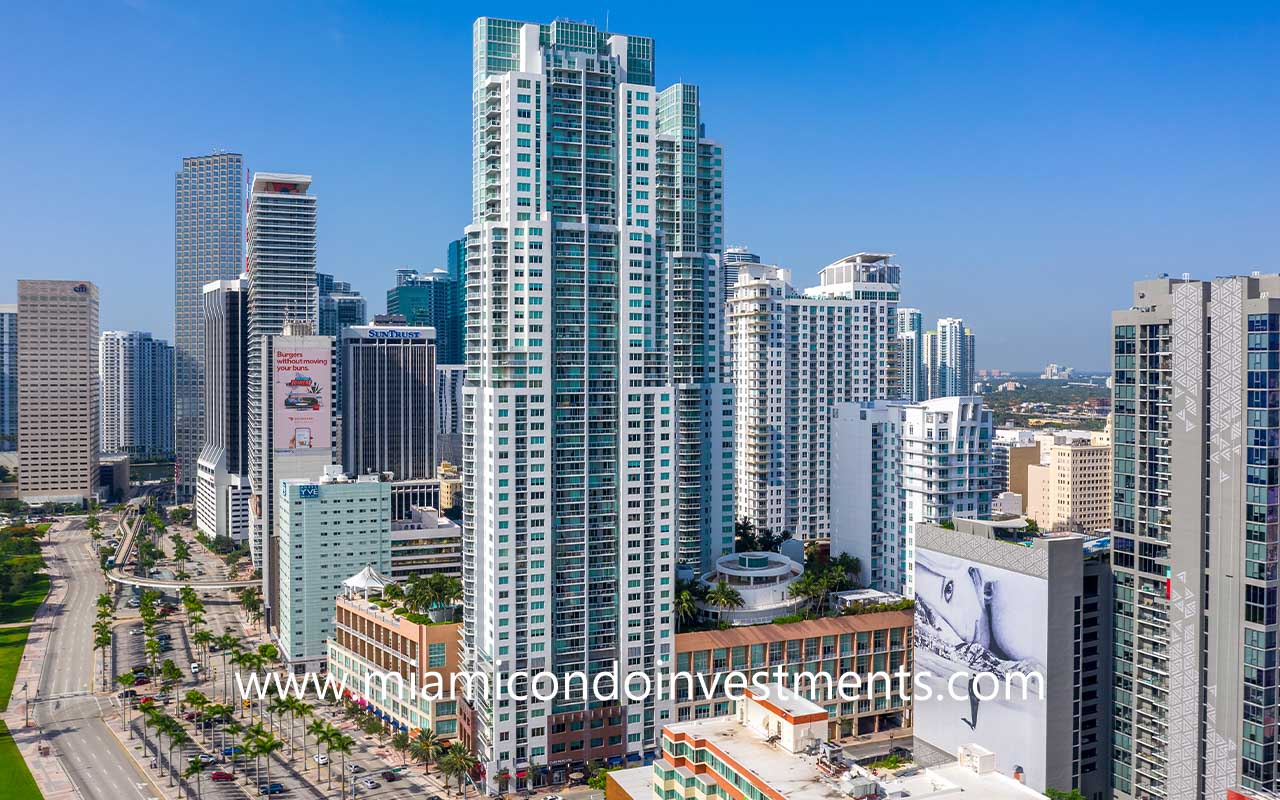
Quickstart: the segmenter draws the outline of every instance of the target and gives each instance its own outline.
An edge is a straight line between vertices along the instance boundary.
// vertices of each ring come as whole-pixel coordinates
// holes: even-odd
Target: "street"
[[[53,546],[45,550],[49,572],[67,580],[67,591],[52,632],[37,701],[33,701],[33,717],[51,743],[82,797],[88,800],[151,800],[162,796],[147,775],[142,772],[108,728],[101,715],[105,701],[93,695],[97,678],[92,641],[96,597],[106,589],[96,558],[91,554],[88,534],[82,518],[73,517],[55,526],[49,535]]]

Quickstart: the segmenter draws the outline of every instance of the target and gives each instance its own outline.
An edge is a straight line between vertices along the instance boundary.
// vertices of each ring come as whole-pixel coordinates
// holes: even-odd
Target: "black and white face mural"
[[[1048,584],[1046,580],[928,550],[916,549],[915,632],[916,699],[914,709],[915,734],[935,747],[954,754],[961,745],[976,744],[996,753],[997,769],[1043,792],[1046,775],[1046,706],[1043,689],[1047,651]]]

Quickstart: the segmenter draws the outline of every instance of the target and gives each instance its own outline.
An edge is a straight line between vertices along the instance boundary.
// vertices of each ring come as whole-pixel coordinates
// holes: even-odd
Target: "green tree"
[[[1052,800],[1085,800],[1083,794],[1077,789],[1073,789],[1069,791],[1048,788],[1044,793],[1046,797]]]
[[[726,581],[721,580],[707,592],[706,602],[717,610],[717,621],[721,618],[724,611],[743,607],[744,601],[741,594]]]
[[[128,698],[122,698],[122,703],[124,710],[124,719],[126,727],[129,732],[129,738],[132,739],[132,727],[129,719],[131,709],[133,705],[132,701]],[[136,679],[135,673],[130,672],[119,675],[114,679],[128,690],[135,685]]]
[[[202,792],[201,785],[201,778],[204,768],[204,763],[196,756],[189,758],[187,769],[182,773],[182,777],[189,781],[191,777],[196,777],[196,788],[193,797],[197,800],[201,797]]]
[[[619,767],[603,767],[597,771],[588,779],[587,784],[590,788],[600,791],[605,791],[607,787],[607,773],[614,771]]]
[[[401,755],[402,761],[402,766],[407,766],[407,755],[412,743],[412,741],[407,731],[400,730],[391,736],[390,743],[392,749]]]
[[[435,731],[429,728],[422,728],[412,742],[409,752],[414,761],[424,766],[424,774],[430,774],[430,765],[439,758],[444,749],[443,743]]]
[[[270,784],[270,771],[272,755],[280,750],[284,747],[284,742],[271,733],[267,733],[262,736],[257,738],[254,743],[255,755],[263,755],[266,766],[265,784]]]
[[[446,777],[455,779],[460,793],[466,794],[463,788],[463,781],[468,779],[477,762],[476,758],[462,746],[456,745],[449,748],[439,761],[440,770]]]

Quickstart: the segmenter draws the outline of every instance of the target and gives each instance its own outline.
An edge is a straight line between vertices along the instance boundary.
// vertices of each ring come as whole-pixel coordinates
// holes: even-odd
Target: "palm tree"
[[[193,635],[192,640],[199,652],[203,654],[201,658],[202,666],[208,667],[209,654],[208,647],[216,638],[211,632],[205,629],[199,629]]]
[[[345,787],[347,775],[347,757],[352,751],[355,744],[355,740],[348,736],[343,735],[339,733],[328,744],[330,754],[335,751],[342,754],[341,779],[341,796],[345,797]]]
[[[274,733],[275,729],[274,724],[276,715],[282,715],[289,712],[289,705],[287,699],[284,697],[277,696],[270,701],[266,707],[270,729]]]
[[[101,522],[99,518],[96,514],[90,514],[85,521],[86,528],[90,531],[92,536],[96,539],[101,526]]]
[[[169,781],[169,785],[173,785],[172,781],[175,773],[172,757],[174,747],[183,745],[191,740],[183,727],[178,721],[166,716],[164,724],[165,732],[169,738],[167,762],[167,774]]]
[[[110,595],[106,593],[101,593],[96,600],[96,605],[98,612],[101,615],[104,611],[108,614],[114,610],[114,601]]]
[[[129,672],[116,676],[115,680],[127,689],[133,686],[136,681],[136,677],[134,673]],[[129,722],[130,711],[132,707],[131,698],[121,698],[125,713],[124,717],[124,721],[129,733],[129,738],[132,739],[132,728]]]
[[[399,584],[391,583],[383,587],[382,594],[383,599],[394,602],[398,600],[403,600],[405,596],[403,588]]]
[[[721,580],[707,592],[706,602],[717,609],[717,621],[719,621],[724,611],[734,608],[740,608],[744,605],[744,601],[740,593],[725,580]]]
[[[193,775],[196,779],[196,790],[193,796],[199,800],[201,793],[201,776],[204,768],[204,764],[199,757],[194,756],[189,760],[187,769],[183,772],[181,777],[189,780]]]
[[[231,740],[230,748],[232,749],[232,754],[228,757],[234,759],[234,750],[237,745],[237,737],[244,731],[244,727],[233,718],[222,725],[223,735],[223,748],[224,752],[228,748],[227,741],[228,735]],[[227,706],[222,707],[230,710],[234,710]]]
[[[192,709],[202,715],[204,710],[209,706],[211,701],[202,692],[193,689],[186,692],[183,696],[182,700]]]
[[[256,672],[260,662],[256,653],[244,651],[238,651],[233,654],[231,658],[232,664],[243,670],[247,669],[252,673]],[[240,709],[244,709],[244,702],[236,703]],[[245,697],[240,700],[247,700],[252,704],[252,698]]]
[[[289,735],[290,749],[290,761],[294,756],[295,726],[298,718],[304,720],[314,713],[314,706],[304,701],[299,697],[290,697],[286,699],[289,705],[290,721]],[[304,731],[304,759],[305,757],[305,729]]]
[[[266,767],[266,784],[270,785],[270,765],[272,754],[278,751],[284,747],[284,742],[279,739],[272,733],[268,733],[256,739],[254,745],[255,751],[255,755],[261,755],[265,757]]]
[[[257,747],[257,743],[268,734],[265,728],[260,722],[248,725],[244,728],[245,742],[245,747],[248,754],[252,754],[254,758],[254,779],[256,784],[259,776],[260,764],[259,758],[260,754]]]
[[[413,740],[410,747],[410,756],[418,763],[424,765],[424,775],[429,774],[430,764],[440,756],[444,748],[441,740],[434,730],[427,728],[419,729],[418,734]]]
[[[407,766],[407,754],[411,746],[412,741],[406,730],[401,730],[393,734],[390,741],[392,749],[401,755],[402,759],[402,766]]]
[[[441,771],[448,777],[452,777],[456,779],[459,791],[465,799],[464,779],[469,777],[477,762],[476,758],[463,747],[455,744],[448,751],[442,758],[440,762]]]
[[[108,688],[107,653],[112,644],[112,635],[111,628],[108,622],[103,619],[94,624],[94,636],[93,643],[94,649],[101,651],[102,657],[101,668],[102,682],[104,691]]]
[[[144,644],[144,650],[151,664],[152,673],[154,674],[157,670],[157,662],[161,652],[159,640],[149,636]]]
[[[305,727],[303,739],[304,747],[304,760],[303,769],[306,769],[305,760],[307,757],[307,743],[306,734],[310,734],[315,737],[317,758],[316,764],[317,772],[317,780],[319,780],[319,772],[320,766],[318,758],[321,747],[325,742],[325,738],[328,728],[328,724],[321,719],[317,718]]]
[[[677,593],[674,603],[674,608],[679,622],[684,623],[696,618],[697,614],[697,602],[693,592],[687,589],[683,589]]]
[[[226,631],[216,638],[214,642],[221,652],[224,689],[223,694],[224,702],[227,698],[229,689],[227,671],[227,664],[228,656],[239,650],[239,639],[231,631]]]

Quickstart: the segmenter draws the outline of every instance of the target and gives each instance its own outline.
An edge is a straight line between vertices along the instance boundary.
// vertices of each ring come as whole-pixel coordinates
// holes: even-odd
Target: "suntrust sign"
[[[415,330],[383,329],[370,329],[366,331],[366,338],[373,339],[417,339],[422,338],[423,332]]]

